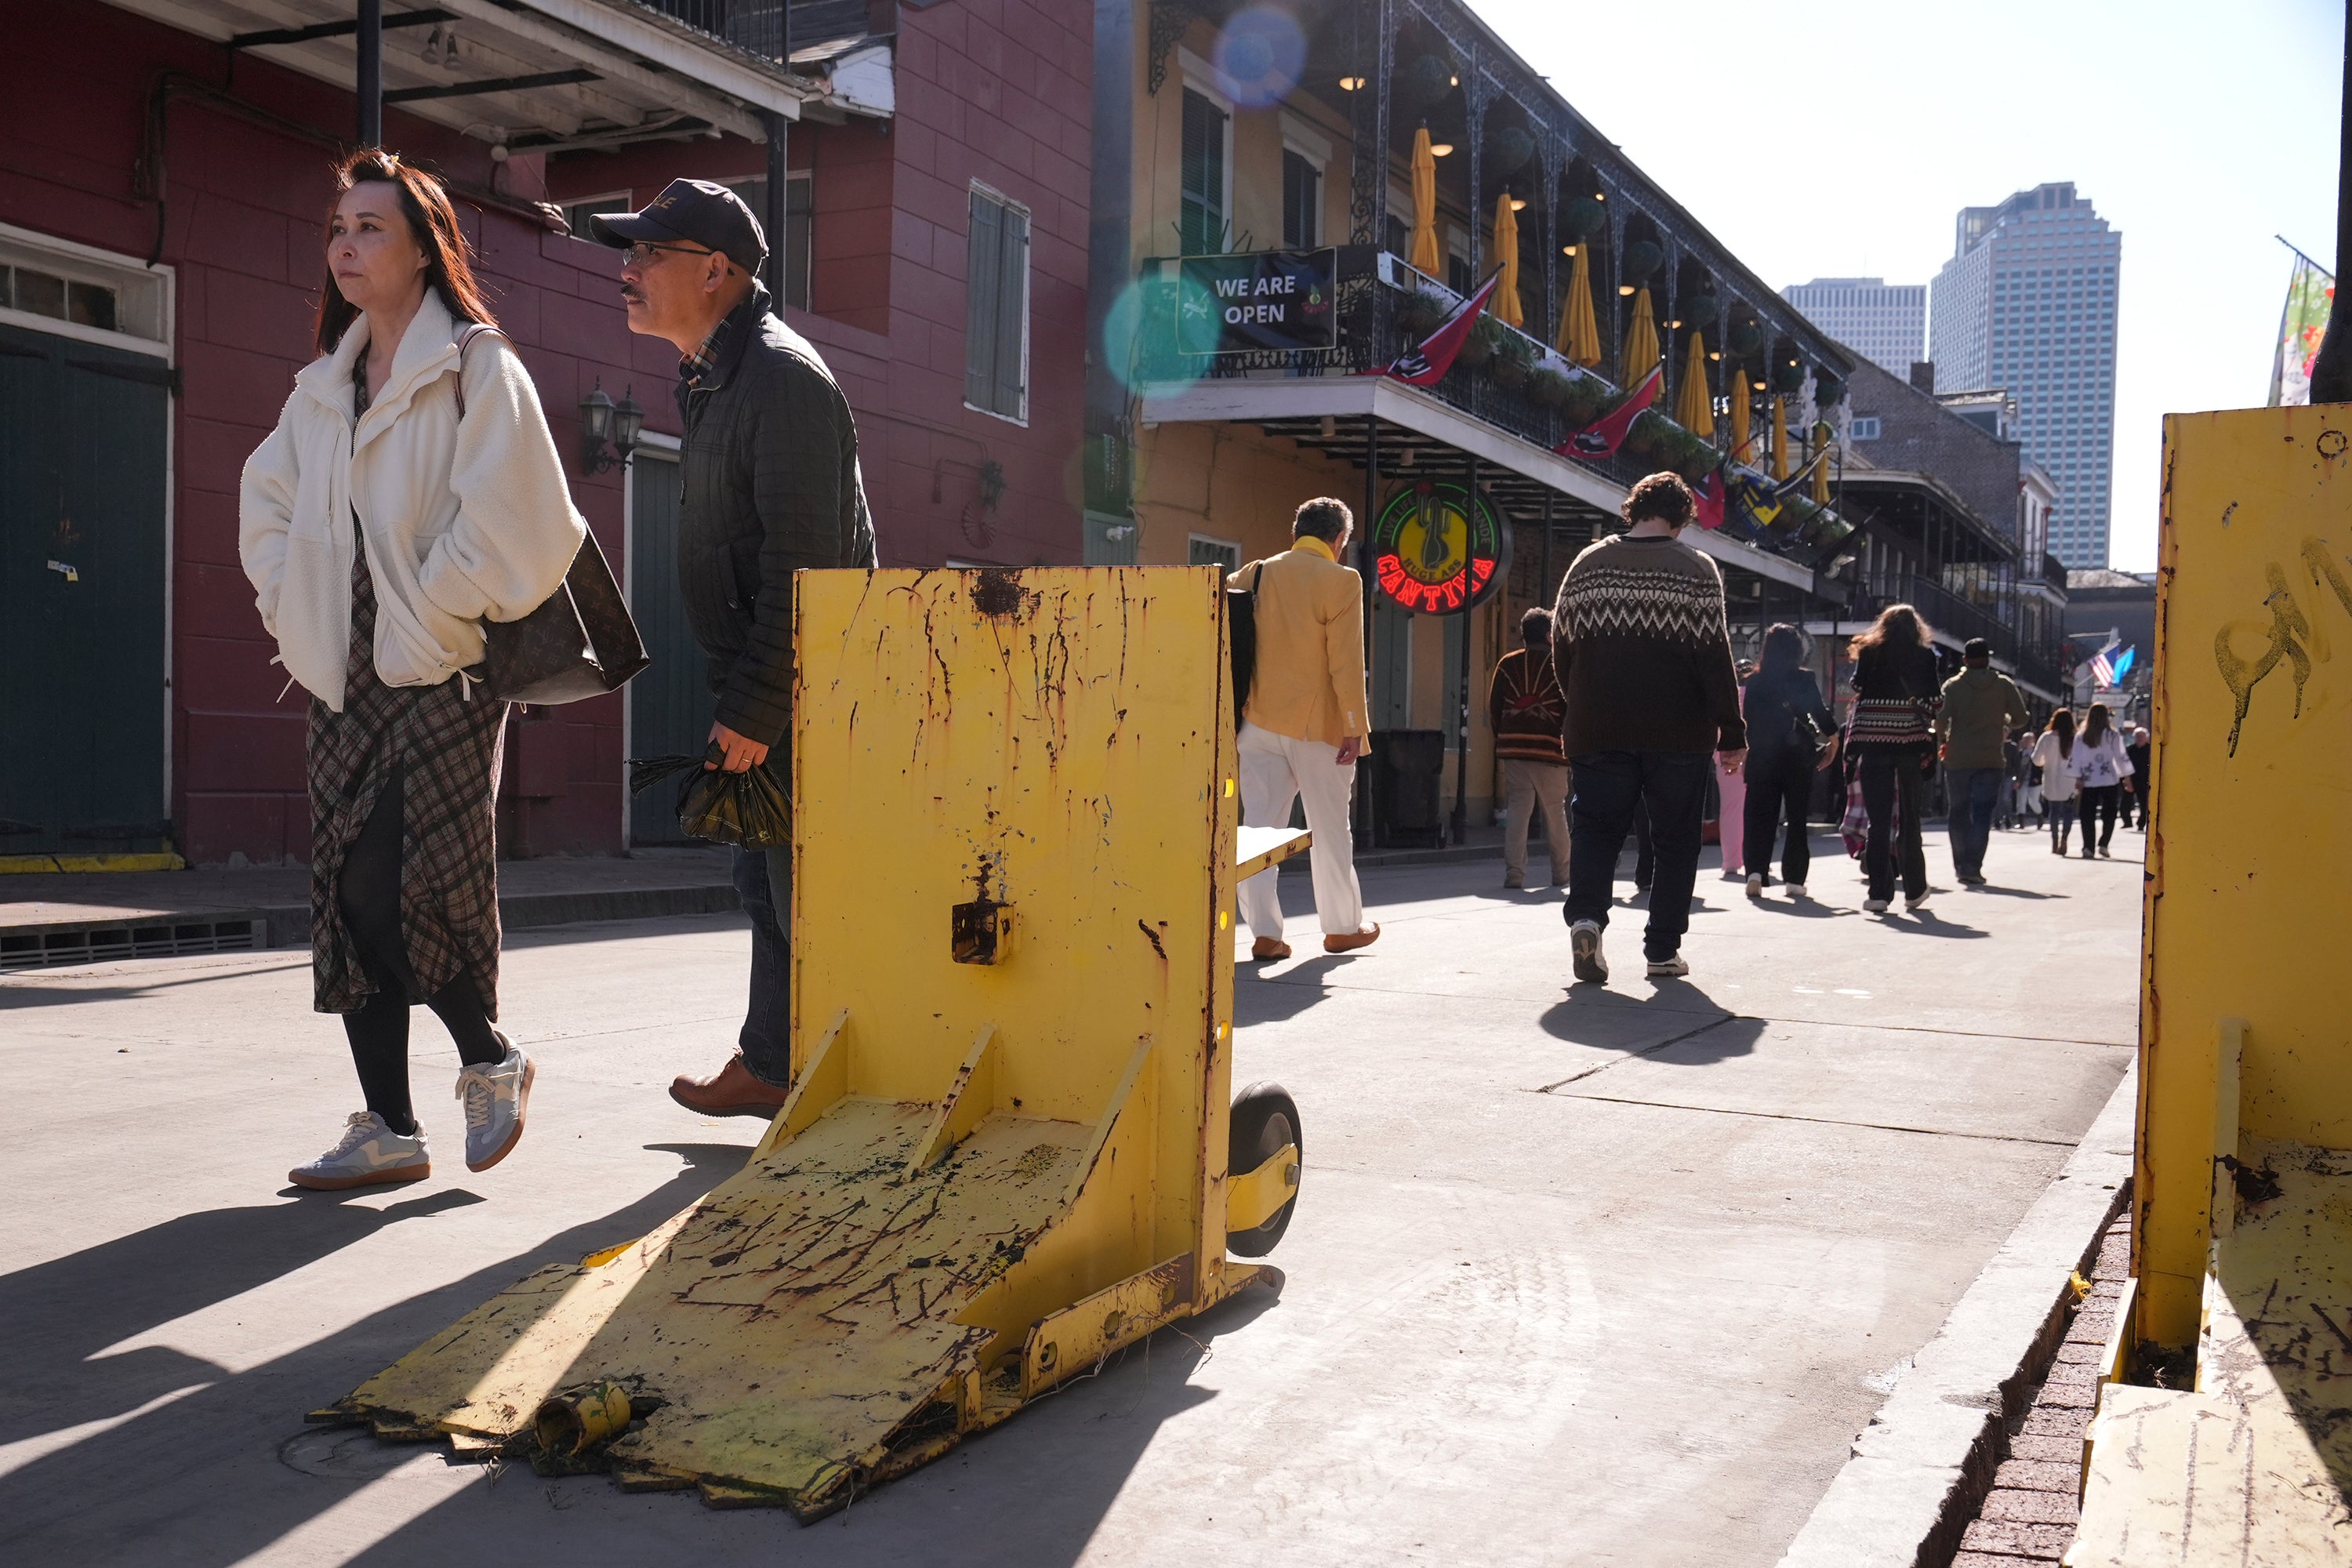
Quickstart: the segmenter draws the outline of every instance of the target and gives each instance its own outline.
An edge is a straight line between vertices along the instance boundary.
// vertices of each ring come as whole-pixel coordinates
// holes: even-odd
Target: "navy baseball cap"
[[[768,251],[762,227],[746,204],[730,189],[709,181],[683,178],[672,181],[653,202],[638,212],[592,216],[587,221],[594,239],[619,249],[639,241],[660,244],[682,241],[720,253],[750,273],[758,271]]]
[[[1990,659],[1993,650],[1989,640],[1981,637],[1974,637],[1967,640],[1963,649],[1963,659]]]

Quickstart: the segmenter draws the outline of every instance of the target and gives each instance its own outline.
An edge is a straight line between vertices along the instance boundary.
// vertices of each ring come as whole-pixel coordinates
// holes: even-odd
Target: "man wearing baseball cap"
[[[735,772],[782,763],[792,719],[793,573],[803,568],[873,567],[876,541],[862,485],[856,430],[846,401],[814,347],[772,312],[772,298],[757,276],[768,248],[759,222],[735,194],[709,181],[678,179],[639,212],[592,216],[593,237],[625,252],[619,278],[631,331],[668,340],[681,353],[677,395],[684,426],[677,572],[690,627],[704,654],[717,708],[709,740],[720,759],[706,764]],[[790,850],[738,851],[732,878],[754,931],[750,998],[737,1053],[709,1079],[677,1078],[671,1097],[704,1115],[774,1115],[792,1084],[789,1037]]]
[[[1968,889],[1986,885],[1983,868],[2004,762],[2003,742],[2013,727],[2028,722],[2031,713],[2015,684],[1990,668],[1991,647],[1985,638],[1970,638],[1963,647],[1963,669],[1945,683],[1936,727],[1942,747],[1948,807],[1948,835],[1957,879]]]

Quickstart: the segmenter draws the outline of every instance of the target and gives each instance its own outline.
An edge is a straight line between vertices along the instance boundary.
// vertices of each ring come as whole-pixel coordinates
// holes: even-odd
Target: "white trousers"
[[[1363,901],[1353,865],[1349,806],[1355,767],[1338,765],[1336,745],[1276,734],[1245,721],[1238,735],[1242,823],[1250,826],[1287,826],[1294,800],[1302,799],[1312,844],[1309,853],[1317,912],[1325,934],[1353,934],[1364,929]],[[1242,915],[1255,938],[1281,940],[1283,931],[1277,867],[1244,880],[1238,893]]]

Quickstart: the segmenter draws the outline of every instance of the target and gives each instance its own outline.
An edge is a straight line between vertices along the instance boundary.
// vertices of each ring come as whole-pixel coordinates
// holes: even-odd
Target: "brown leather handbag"
[[[573,702],[615,690],[651,663],[620,587],[594,537],[589,531],[557,591],[527,615],[510,622],[483,621],[484,654],[480,662],[464,672],[490,700],[547,705]],[[460,365],[456,386],[457,417],[465,416],[461,356],[474,337],[496,329],[472,322],[458,336]]]

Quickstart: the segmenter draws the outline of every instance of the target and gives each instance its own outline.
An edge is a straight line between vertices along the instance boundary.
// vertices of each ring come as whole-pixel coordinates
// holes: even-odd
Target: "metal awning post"
[[[382,145],[382,118],[383,105],[382,64],[383,26],[382,0],[358,0],[355,40],[357,58],[355,89],[358,101],[358,141],[363,148]]]
[[[771,294],[772,310],[781,318],[786,303],[785,296],[788,209],[788,121],[774,110],[761,110],[761,117],[766,134],[766,159],[767,164],[765,212],[760,215],[769,246],[763,268],[763,280]]]
[[[1464,517],[1465,553],[1464,566],[1465,605],[1461,615],[1462,668],[1457,691],[1457,761],[1456,793],[1452,823],[1452,841],[1457,845],[1466,842],[1468,821],[1466,805],[1467,763],[1472,742],[1470,719],[1471,661],[1473,651],[1472,624],[1475,614],[1475,599],[1470,572],[1469,548],[1475,536],[1475,510],[1477,503],[1478,458],[1466,454],[1466,493]]]

